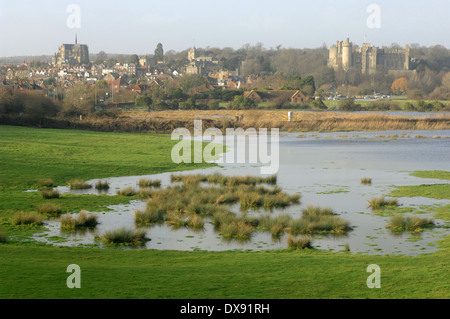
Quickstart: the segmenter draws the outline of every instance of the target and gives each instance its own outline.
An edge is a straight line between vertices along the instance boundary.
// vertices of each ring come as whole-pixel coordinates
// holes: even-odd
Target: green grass
[[[450,180],[450,171],[445,171],[436,170],[432,171],[415,171],[410,174],[410,175],[422,178],[429,178],[446,180]]]
[[[397,186],[396,189],[392,190],[389,196],[394,197],[424,197],[438,199],[450,199],[450,184],[422,184],[424,185],[401,186]]]
[[[442,280],[448,276],[449,266],[448,251],[450,243],[447,239],[446,249],[433,254],[414,257],[400,256],[370,256],[319,252],[313,249],[298,251],[291,250],[260,252],[195,252],[82,248],[64,248],[0,245],[0,276],[2,284],[0,298],[111,298],[166,299],[256,298],[293,299],[324,298],[371,298],[439,298],[448,299],[450,295],[448,281]],[[67,266],[75,263],[81,267],[81,289],[67,289],[66,280],[69,275],[66,271]],[[380,265],[382,282],[380,289],[370,289],[366,286],[367,268],[371,264]]]
[[[171,159],[171,148],[179,141],[172,141],[169,136],[143,134],[98,132],[71,130],[42,129],[6,126],[0,126],[0,187],[36,188],[38,179],[52,179],[55,185],[65,185],[68,180],[75,179],[88,180],[94,178],[102,178],[122,176],[147,175],[151,174],[212,166],[212,164],[202,163],[185,163],[175,164]]]

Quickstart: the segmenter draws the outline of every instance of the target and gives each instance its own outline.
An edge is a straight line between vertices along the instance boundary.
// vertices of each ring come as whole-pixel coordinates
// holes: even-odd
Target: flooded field
[[[282,133],[280,137],[280,162],[277,183],[288,194],[301,193],[300,204],[283,209],[275,209],[270,214],[286,213],[296,217],[301,217],[301,211],[309,205],[332,208],[341,217],[349,221],[353,229],[346,236],[313,235],[312,247],[333,251],[342,251],[347,244],[352,253],[377,254],[396,254],[413,255],[432,252],[437,249],[435,242],[449,232],[448,223],[435,219],[436,227],[426,230],[419,234],[404,233],[394,234],[385,227],[391,217],[371,211],[366,200],[388,194],[396,186],[441,183],[449,183],[445,180],[425,179],[412,176],[408,172],[420,170],[450,170],[448,159],[450,154],[450,131],[402,131],[315,133]],[[185,250],[262,250],[286,248],[287,235],[274,239],[269,232],[256,232],[248,241],[226,240],[218,234],[211,223],[207,222],[203,231],[195,232],[186,228],[175,230],[164,224],[148,228],[147,233],[150,240],[144,246],[149,249]],[[145,208],[145,200],[134,200],[126,205],[110,206],[111,212],[90,212],[97,215],[99,224],[94,231],[71,233],[61,231],[59,218],[46,222],[47,231],[37,235],[35,239],[59,245],[103,245],[95,240],[95,233],[101,234],[108,230],[124,226],[134,228],[134,211]],[[86,190],[71,190],[67,187],[57,187],[60,193],[71,192],[78,194],[101,194],[116,195],[117,191],[129,186],[137,189],[140,178],[160,179],[162,189],[171,184],[170,179],[172,172],[145,176],[130,176],[102,179],[110,184],[109,190],[100,192],[94,188]],[[260,165],[250,164],[221,164],[220,167],[180,172],[180,174],[210,174],[219,173],[227,176],[244,175],[260,175]],[[402,197],[398,199],[401,206],[426,211],[421,217],[431,216],[433,205],[442,206],[450,204],[450,200],[438,200],[422,197]],[[361,185],[360,178],[372,178],[372,184]],[[255,145],[248,145],[249,151],[254,151]],[[99,180],[90,180],[89,184],[94,184]],[[262,210],[251,214],[264,214]],[[238,211],[238,206],[231,209]]]

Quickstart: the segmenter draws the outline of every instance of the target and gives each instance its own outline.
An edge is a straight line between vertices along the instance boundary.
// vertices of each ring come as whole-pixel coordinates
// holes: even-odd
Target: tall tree
[[[160,43],[158,43],[156,48],[154,52],[155,61],[157,62],[165,60],[164,59],[164,54],[163,45]]]

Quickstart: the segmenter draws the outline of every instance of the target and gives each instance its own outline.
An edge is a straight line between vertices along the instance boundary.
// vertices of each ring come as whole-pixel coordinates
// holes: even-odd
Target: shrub
[[[146,236],[146,229],[138,229],[134,230],[123,227],[118,229],[112,230],[105,232],[103,236],[100,236],[100,238],[104,243],[111,244],[140,244],[144,242],[150,240]]]
[[[84,181],[84,180],[75,179],[69,181],[68,184],[71,190],[89,189],[92,188],[92,185],[89,184]]]
[[[61,207],[60,205],[49,202],[37,206],[37,212],[43,214],[50,216],[57,216],[61,215],[62,211]]]
[[[56,190],[49,190],[45,189],[41,191],[42,197],[45,199],[49,199],[58,198],[60,197],[60,193]]]
[[[13,223],[16,225],[42,225],[43,223],[43,218],[41,214],[34,212],[27,213],[25,212],[19,212],[15,214],[15,215]]]

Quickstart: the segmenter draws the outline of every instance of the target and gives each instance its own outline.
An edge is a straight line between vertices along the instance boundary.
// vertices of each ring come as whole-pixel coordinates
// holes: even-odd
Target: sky
[[[316,48],[324,45],[329,46],[348,37],[353,44],[361,45],[364,41],[377,46],[388,46],[394,43],[402,45],[417,43],[425,46],[442,45],[450,49],[450,0],[345,0],[318,0],[314,1],[298,0],[157,0],[68,0],[0,0],[0,57],[49,55],[54,54],[62,43],[74,43],[76,33],[80,44],[88,44],[90,53],[104,52],[126,54],[153,54],[157,44],[162,43],[165,51],[183,51],[194,45],[198,48],[214,47],[239,49],[244,45],[262,43],[264,48],[270,49],[279,45],[283,48]]]

